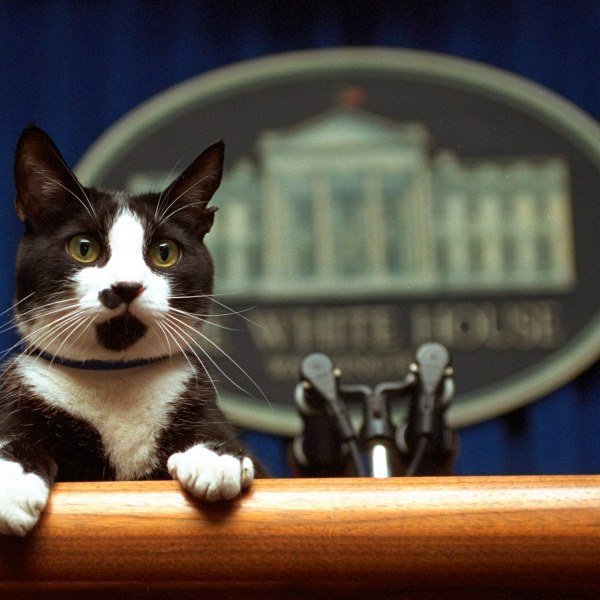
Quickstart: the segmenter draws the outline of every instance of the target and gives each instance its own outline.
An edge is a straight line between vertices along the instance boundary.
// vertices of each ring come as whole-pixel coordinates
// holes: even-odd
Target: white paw
[[[182,453],[176,453],[171,456],[167,463],[168,470],[172,477],[180,482],[184,489],[201,499],[212,501],[233,499],[241,493],[242,489],[250,486],[254,478],[254,466],[251,460],[247,457],[240,459],[230,455],[220,455],[200,444]]]
[[[25,473],[20,464],[8,460],[0,459],[0,534],[23,536],[35,526],[47,503],[49,492],[49,487],[41,477],[34,473]]]

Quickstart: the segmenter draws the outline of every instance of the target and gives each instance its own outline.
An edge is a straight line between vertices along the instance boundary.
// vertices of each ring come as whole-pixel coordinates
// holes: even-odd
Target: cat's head
[[[211,228],[216,208],[206,206],[219,185],[222,173],[224,145],[218,142],[209,147],[162,192],[131,196],[124,192],[104,191],[82,185],[68,167],[56,146],[45,132],[33,126],[24,131],[17,145],[15,161],[16,212],[25,225],[25,232],[18,251],[15,316],[18,327],[28,346],[51,355],[72,360],[135,360],[197,351],[197,330],[208,313],[213,281],[213,263],[202,239]]]

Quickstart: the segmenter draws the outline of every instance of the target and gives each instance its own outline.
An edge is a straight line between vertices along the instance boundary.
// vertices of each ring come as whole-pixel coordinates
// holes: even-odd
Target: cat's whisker
[[[158,322],[157,324],[167,343],[169,350],[169,356],[172,358],[173,354],[171,346],[171,340],[175,343],[179,349],[181,354],[185,356],[187,362],[193,369],[193,366],[183,348],[172,335],[162,323]]]
[[[39,347],[43,345],[47,345],[56,339],[73,323],[85,317],[85,313],[82,311],[78,311],[71,314],[65,315],[57,320],[40,327],[24,337],[28,343],[32,348]]]
[[[71,325],[69,333],[66,335],[57,349],[53,354],[53,359],[49,362],[52,364],[55,358],[59,357],[62,349],[67,343],[71,337],[79,328],[83,326],[83,328],[74,340],[73,339],[72,345],[75,345],[77,341],[81,336],[87,329],[87,328],[93,320],[92,317],[87,317],[83,316],[85,317],[81,317],[79,321],[75,322],[75,325]]]
[[[159,324],[170,348],[169,338],[173,341],[194,373],[197,387],[198,385],[198,373],[188,353],[179,342],[175,331],[172,331],[172,328],[168,327],[168,324]],[[220,398],[218,390],[210,374],[200,359],[196,356],[198,361],[206,375],[217,398]],[[182,339],[181,341],[189,350],[193,352],[193,349]]]
[[[167,183],[172,179],[173,173],[177,168],[181,162],[180,158],[171,169],[168,175],[163,182],[162,190],[159,196],[155,210],[154,215],[155,221],[159,221],[158,216],[159,211],[161,207],[163,200],[168,200],[168,198],[170,187],[167,186]]]
[[[264,392],[252,377],[248,373],[245,369],[217,344],[208,337],[186,322],[172,315],[168,315],[168,320],[190,339],[205,355],[212,363],[227,379],[231,383],[237,388],[251,397],[253,395],[233,380],[218,366],[216,362],[191,333],[184,332],[181,328],[182,326],[190,330],[197,336],[199,336],[207,342],[219,352],[223,356],[228,360],[240,371],[257,390],[271,408],[271,404]]]
[[[157,221],[162,224],[165,221],[172,215],[167,213],[172,206],[173,206],[184,196],[195,187],[201,184],[205,179],[205,178],[195,182],[170,202],[162,211],[158,217]],[[168,188],[166,198],[168,201],[168,196],[172,188]]]
[[[37,322],[38,326],[34,329],[32,333],[37,333],[60,325],[64,320],[74,316],[72,311],[55,310],[57,311],[49,311],[40,315],[33,316],[25,320],[21,320],[17,323],[19,326],[24,325],[29,325]],[[38,323],[58,314],[59,316],[53,318],[50,322],[39,325],[41,324]]]
[[[162,324],[169,332],[173,340],[181,350],[189,364],[193,368],[191,361],[187,353],[179,343],[177,337],[184,344],[190,353],[197,359],[198,363],[204,371],[217,397],[220,402],[220,394],[211,374],[208,370],[201,358],[200,358],[191,345],[184,337],[183,333],[176,330],[174,324],[163,322]]]
[[[0,360],[3,360],[2,361],[14,351],[18,349],[22,349],[23,345],[23,341],[22,340],[18,340],[17,342],[10,347],[4,350],[0,353]]]
[[[59,152],[55,148],[51,148],[55,156],[65,169],[66,172],[70,174],[72,179],[80,190],[87,203],[87,207],[85,203],[75,194],[72,192],[70,192],[75,198],[79,200],[86,210],[89,206],[88,214],[97,222],[97,216],[93,205],[90,197],[86,193],[84,188],[79,181],[74,175],[65,162],[63,158]],[[52,182],[57,183],[56,180]]]
[[[26,338],[27,347],[24,354],[31,356],[36,354],[38,350],[42,350],[47,351],[53,342],[61,339],[65,329],[61,328],[58,328],[48,332],[42,339],[36,339]],[[64,325],[67,327],[68,323]]]
[[[190,207],[201,206],[205,206],[206,202],[191,202],[193,203],[188,203],[170,212],[165,216],[161,218],[159,222],[162,224],[170,218],[179,212],[185,210],[189,209]],[[168,207],[169,209],[175,201]]]
[[[216,295],[201,294],[203,295],[172,296],[169,297],[170,300],[184,300],[201,299],[205,299],[213,301],[218,304],[223,308],[227,310],[227,312],[223,314],[210,313],[210,316],[220,316],[237,315],[242,316],[244,313],[252,311],[252,310],[257,307],[253,306],[242,309],[237,310],[230,307],[221,302],[214,299]],[[225,294],[219,294],[222,295],[227,295]]]
[[[195,295],[175,296],[171,296],[171,298],[178,299],[186,299],[190,298],[194,299],[201,298],[211,299],[216,297],[231,296],[235,295],[235,292],[222,292],[218,293],[202,293]]]
[[[169,326],[175,336],[176,334],[182,342],[195,357],[208,377],[217,396],[220,399],[219,391],[213,379],[212,375],[205,365],[205,361],[199,356],[195,349],[198,349],[220,374],[243,393],[247,395],[252,395],[230,378],[202,346],[195,340],[193,336],[188,333],[176,323],[169,322]]]
[[[65,312],[78,307],[79,303],[76,299],[68,298],[68,299],[47,303],[42,306],[35,306],[25,311],[21,311],[14,316],[21,322],[28,322],[32,319],[26,317],[33,315],[37,318],[42,318],[63,311]],[[69,302],[72,304],[67,304]]]
[[[228,306],[222,302],[215,299],[217,296],[230,295],[228,294],[202,294],[200,295],[174,296],[170,296],[170,300],[200,299],[205,298],[210,300],[226,310],[228,312],[222,313],[216,313],[212,312],[206,316],[194,315],[197,318],[201,320],[210,319],[210,317],[216,317],[239,316],[247,322],[263,330],[264,326],[243,315],[243,314],[251,311],[256,307],[250,307],[237,310]],[[172,307],[171,307],[171,310],[179,310]],[[193,315],[193,313],[188,313],[189,315]]]
[[[253,307],[241,310],[235,310],[211,296],[212,301],[228,311],[230,311],[229,314],[239,316],[243,319],[250,324],[264,330],[264,326],[254,321],[242,313],[251,311]]]
[[[226,312],[215,312],[211,310],[209,314],[196,314],[189,312],[185,314],[205,323],[209,323],[218,327],[228,328],[224,326],[213,323],[210,319],[213,317],[223,317],[238,316],[240,317],[249,323],[259,328],[264,329],[264,326],[248,318],[243,314],[250,312],[255,308],[254,306],[237,310],[230,307],[219,301],[215,300],[215,295],[201,294],[203,295],[174,296],[170,296],[170,300],[204,299],[208,299],[225,309]],[[183,310],[171,306],[170,310],[178,312]],[[229,295],[227,294],[217,294],[220,295]]]
[[[0,313],[0,317],[15,310],[19,305],[35,295],[35,292],[31,292],[31,293],[25,296],[18,301],[14,303],[9,307]]]
[[[205,294],[199,294],[195,295],[189,295],[177,296],[173,295],[169,297],[172,300],[177,300],[198,299],[209,299],[210,297],[209,295]]]
[[[13,312],[11,319],[1,326],[0,327],[0,334],[16,329],[18,326],[14,319],[14,314],[18,306],[35,295],[35,291],[30,293],[18,301],[14,303],[6,309],[0,313],[0,316],[3,316]],[[23,314],[27,313],[29,311],[25,311]]]
[[[0,327],[0,334],[3,334],[9,332],[9,331],[18,329],[19,325],[19,323],[13,322],[8,322]]]
[[[58,186],[75,198],[83,207],[91,218],[97,223],[97,216],[94,210],[90,200],[85,194],[80,186],[86,200],[85,202],[76,194],[66,186],[59,181],[48,176],[47,177],[48,181]]]
[[[200,179],[189,186],[183,191],[173,200],[169,203],[159,216],[158,221],[161,224],[178,212],[192,206],[204,206],[206,202],[187,203],[183,206],[171,212],[168,212],[180,199],[188,194],[192,190],[203,183],[208,179],[214,175],[216,171],[213,172]]]
[[[0,334],[11,329],[23,327],[36,322],[58,314],[64,313],[64,316],[71,314],[72,309],[77,309],[78,304],[74,304],[69,306],[47,310],[43,312],[36,312],[33,308],[30,312],[31,316],[25,320],[20,315],[16,317],[14,324],[5,327],[7,328],[0,329]],[[53,323],[51,323],[41,326],[41,328],[47,327]],[[56,318],[55,320],[52,322],[56,322]]]
[[[57,291],[47,297],[44,301],[43,307],[34,303],[32,307],[25,310],[21,310],[17,311],[18,306],[31,298],[36,294],[32,292],[17,302],[0,314],[4,314],[10,311],[14,312],[16,316],[25,316],[32,313],[38,314],[40,310],[43,310],[49,307],[70,302],[77,302],[76,298],[69,297],[64,299],[60,296],[65,294],[61,291]],[[52,298],[58,298],[55,300]]]
[[[173,352],[171,346],[171,341],[169,337],[163,327],[159,320],[158,322],[157,320],[157,325],[159,328],[166,342],[168,350],[168,356],[171,357],[173,356]],[[157,336],[158,338],[158,333]]]
[[[218,317],[229,316],[227,315],[211,314],[208,318],[202,316],[196,315],[193,313],[172,307],[170,309],[171,312],[190,318],[190,319],[204,324],[207,326],[212,326],[221,329],[231,331],[240,331],[240,329],[238,328],[229,327],[219,323],[210,320],[210,317]]]

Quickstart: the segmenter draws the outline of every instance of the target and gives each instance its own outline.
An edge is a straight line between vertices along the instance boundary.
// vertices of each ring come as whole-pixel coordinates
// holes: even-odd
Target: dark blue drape
[[[333,46],[376,45],[430,50],[477,60],[520,74],[552,89],[600,120],[600,3],[594,0],[523,0],[492,2],[481,0],[395,1],[373,0],[368,2],[338,1],[305,2],[167,1],[129,0],[125,2],[35,1],[23,2],[0,0],[0,194],[0,223],[3,245],[0,255],[0,311],[11,305],[14,251],[22,227],[13,215],[12,155],[19,132],[31,120],[48,130],[72,165],[107,127],[141,102],[165,88],[216,67],[277,52]],[[600,368],[597,364],[568,385],[520,411],[463,430],[457,472],[474,474],[543,473],[587,473],[600,471]],[[284,441],[260,434],[248,433],[248,439],[277,475],[285,474]],[[12,335],[5,333],[0,341],[4,349],[11,343]]]

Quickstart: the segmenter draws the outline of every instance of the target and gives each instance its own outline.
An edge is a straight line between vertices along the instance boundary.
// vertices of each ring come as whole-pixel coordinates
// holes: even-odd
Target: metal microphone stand
[[[350,457],[354,475],[375,477],[408,476],[423,471],[434,472],[452,456],[454,445],[454,434],[447,428],[444,417],[445,411],[454,396],[453,372],[448,351],[439,343],[426,343],[419,348],[406,376],[401,381],[380,383],[373,389],[365,385],[344,385],[340,383],[341,373],[326,354],[314,353],[306,356],[301,363],[300,380],[295,393],[296,404],[304,423],[304,433],[293,441],[294,460],[305,474],[317,476],[339,476],[347,473],[345,467]],[[346,408],[346,402],[362,405],[362,424],[359,435],[355,434],[354,426]],[[393,403],[409,401],[408,418],[397,426],[393,420]]]

